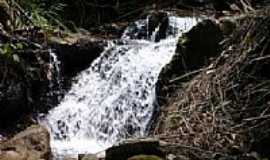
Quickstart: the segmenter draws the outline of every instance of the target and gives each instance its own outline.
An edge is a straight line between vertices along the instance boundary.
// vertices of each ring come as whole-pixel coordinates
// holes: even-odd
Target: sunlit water
[[[132,137],[139,137],[144,136],[147,132],[147,127],[151,119],[154,110],[155,94],[155,83],[157,82],[158,76],[163,66],[170,62],[176,48],[177,39],[182,33],[191,29],[198,21],[194,18],[179,18],[171,16],[169,19],[170,26],[167,34],[167,38],[158,42],[154,42],[154,37],[158,29],[152,33],[148,33],[144,39],[137,39],[134,35],[141,31],[147,24],[148,20],[141,20],[136,22],[132,27],[128,27],[122,36],[121,43],[116,43],[110,42],[100,57],[95,60],[89,68],[82,72],[77,76],[77,80],[59,105],[50,111],[48,115],[41,121],[50,129],[51,135],[51,144],[53,151],[56,155],[75,155],[81,153],[95,153],[101,151],[125,138]],[[133,39],[128,35],[133,34]],[[134,34],[134,26],[137,30]]]

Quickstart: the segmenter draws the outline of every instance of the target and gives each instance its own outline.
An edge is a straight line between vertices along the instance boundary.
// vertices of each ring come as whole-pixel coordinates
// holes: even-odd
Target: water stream
[[[42,122],[50,129],[51,135],[51,145],[54,153],[58,155],[75,155],[79,153],[94,153],[101,151],[125,138],[132,137],[140,137],[147,134],[147,127],[151,119],[154,110],[155,94],[155,83],[157,82],[158,76],[163,66],[169,63],[175,51],[178,37],[183,33],[191,29],[198,21],[194,18],[182,18],[171,16],[169,18],[169,27],[167,33],[167,38],[157,42],[154,41],[154,36],[158,31],[158,27],[153,33],[149,33],[143,38],[136,38],[137,33],[148,27],[148,20],[140,20],[134,23],[135,25],[127,28],[120,41],[121,43],[110,42],[100,57],[95,60],[89,68],[79,74],[76,79],[77,80],[59,105],[52,109]]]

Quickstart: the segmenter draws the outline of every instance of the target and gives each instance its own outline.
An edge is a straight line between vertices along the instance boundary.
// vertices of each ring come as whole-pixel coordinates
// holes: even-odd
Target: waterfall
[[[60,67],[61,63],[58,59],[56,54],[51,50],[53,49],[49,49],[50,60],[50,64],[53,69],[54,73],[55,71],[54,75],[54,79],[57,86],[58,84],[58,86],[60,90],[62,86],[61,82],[62,84],[61,80],[62,82],[61,77],[61,72]]]
[[[158,32],[157,29],[152,33],[146,33],[146,37],[139,39],[135,36],[144,29],[148,27],[148,20],[140,20],[134,23],[135,24],[127,28],[121,39],[121,43],[110,43],[100,57],[95,60],[90,67],[78,75],[75,82],[60,104],[50,111],[46,117],[41,122],[49,128],[51,133],[51,145],[54,153],[60,155],[66,155],[68,154],[75,155],[79,153],[94,153],[103,150],[125,138],[132,137],[139,137],[144,136],[147,132],[147,127],[154,111],[155,93],[155,83],[157,82],[158,76],[163,66],[169,63],[175,51],[178,37],[182,33],[191,29],[198,21],[194,18],[184,18],[169,16],[169,25],[166,38],[155,43],[153,36]]]
[[[43,98],[46,97],[44,100],[45,103],[49,105],[52,105],[60,100],[63,92],[62,84],[61,67],[61,63],[58,59],[56,53],[54,53],[52,49],[50,49],[48,50],[49,54],[49,63],[47,67],[47,71],[46,75],[48,80],[49,80],[48,90],[46,94]]]

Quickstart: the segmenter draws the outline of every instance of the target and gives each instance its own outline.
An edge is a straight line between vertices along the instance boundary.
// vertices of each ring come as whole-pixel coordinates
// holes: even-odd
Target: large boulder
[[[36,125],[28,128],[26,130],[19,133],[12,138],[8,140],[5,142],[0,143],[0,160],[47,160],[51,159],[50,140],[49,132],[43,127],[41,126]]]
[[[177,46],[176,52],[169,64],[165,66],[160,74],[156,89],[158,102],[160,105],[164,103],[166,98],[172,96],[174,92],[177,87],[181,87],[181,83],[186,80],[192,75],[191,73],[197,70],[201,67],[205,65],[209,64],[211,57],[216,57],[220,52],[220,47],[219,43],[223,38],[223,34],[218,24],[217,24],[211,20],[205,20],[199,23],[188,32],[184,34],[179,39]],[[180,78],[184,75],[187,75],[182,78]]]

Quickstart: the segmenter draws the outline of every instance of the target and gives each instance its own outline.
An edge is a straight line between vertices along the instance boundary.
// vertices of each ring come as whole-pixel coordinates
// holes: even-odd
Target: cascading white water
[[[62,88],[62,80],[61,71],[60,69],[61,63],[58,59],[56,53],[53,52],[52,49],[49,49],[49,54],[50,58],[49,63],[47,74],[47,78],[50,82],[48,88],[49,86],[49,92],[47,94],[48,97],[57,96],[55,97],[58,102],[61,98]]]
[[[162,67],[170,61],[175,51],[178,36],[183,32],[187,31],[198,22],[195,18],[180,18],[169,16],[170,30],[178,31],[176,35],[171,35],[159,42],[155,42],[147,39],[144,40],[132,39],[129,35],[132,29],[129,26],[123,35],[121,44],[111,43],[98,59],[96,59],[90,67],[84,71],[76,78],[77,82],[73,84],[71,89],[58,106],[51,110],[42,123],[46,125],[51,131],[51,145],[54,152],[59,155],[86,153],[94,153],[103,150],[122,139],[129,137],[139,137],[144,135],[154,110],[155,92],[155,84]],[[141,20],[135,23],[139,29],[146,25],[147,20]]]
[[[61,73],[60,68],[61,62],[59,61],[56,54],[50,49],[49,48],[50,60],[50,64],[52,67],[55,73],[55,80],[58,86],[61,87],[61,78],[60,71]]]

